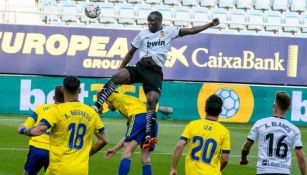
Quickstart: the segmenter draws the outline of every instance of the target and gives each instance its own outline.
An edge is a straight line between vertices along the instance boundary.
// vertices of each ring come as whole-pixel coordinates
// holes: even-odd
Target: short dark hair
[[[56,86],[55,89],[54,95],[55,93],[54,97],[55,95],[55,102],[62,103],[64,102],[64,96],[62,92],[62,86]]]
[[[222,111],[223,102],[221,98],[218,96],[214,94],[210,96],[209,97],[206,101],[205,111],[208,115],[215,116],[219,116],[219,115]]]
[[[66,76],[63,81],[63,85],[65,90],[70,93],[73,94],[77,93],[80,87],[80,81],[78,77],[76,76]]]
[[[280,91],[278,92],[276,92],[275,97],[275,102],[283,112],[285,112],[289,109],[291,102],[291,98],[286,92]]]
[[[157,16],[162,22],[163,18],[162,14],[158,11],[153,11],[148,15],[152,15],[152,14]]]

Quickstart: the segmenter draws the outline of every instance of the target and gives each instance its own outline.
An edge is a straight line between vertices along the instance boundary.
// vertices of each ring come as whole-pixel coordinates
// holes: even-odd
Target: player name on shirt
[[[65,118],[67,119],[71,117],[77,116],[81,116],[85,118],[89,121],[91,120],[91,119],[90,115],[86,112],[81,110],[74,110],[70,111],[71,116],[65,114]]]
[[[265,124],[265,129],[267,129],[273,127],[278,127],[282,128],[288,133],[292,132],[291,131],[291,130],[290,126],[286,125],[285,123],[272,121],[273,122],[271,122],[267,124]]]

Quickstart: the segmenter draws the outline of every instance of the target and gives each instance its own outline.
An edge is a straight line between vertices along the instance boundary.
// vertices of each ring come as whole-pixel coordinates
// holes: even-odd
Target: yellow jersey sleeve
[[[181,135],[180,139],[183,140],[187,141],[188,142],[190,140],[191,136],[191,131],[190,133],[191,129],[192,123],[191,121],[185,128],[182,134]]]
[[[101,133],[104,132],[104,125],[100,118],[98,114],[93,114],[96,115],[96,120],[94,133],[99,133],[97,132]]]
[[[223,153],[230,153],[231,148],[230,145],[230,135],[229,130],[226,130],[226,133],[225,133],[223,141],[221,146],[222,152]]]
[[[35,125],[36,121],[31,117],[28,117],[24,123],[24,125],[28,128],[29,128]]]
[[[41,122],[48,126],[48,128],[50,128],[57,124],[58,122],[58,117],[57,108],[58,107],[54,106],[52,107],[43,114],[42,113],[42,118],[40,122]]]

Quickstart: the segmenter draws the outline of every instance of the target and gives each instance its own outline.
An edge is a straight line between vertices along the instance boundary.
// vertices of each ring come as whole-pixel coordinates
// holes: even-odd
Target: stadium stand
[[[307,17],[306,13],[307,5],[307,0],[147,0],[143,1],[139,0],[80,0],[76,1],[70,0],[39,0],[38,5],[34,5],[33,0],[25,0],[23,6],[29,6],[29,2],[32,1],[31,11],[33,16],[37,24],[57,25],[62,26],[64,25],[84,27],[125,28],[138,30],[144,28],[147,23],[147,16],[150,11],[155,10],[161,11],[163,15],[165,25],[185,26],[187,27],[200,25],[210,21],[217,16],[220,19],[221,23],[218,28],[210,31],[221,33],[235,33],[278,36],[284,36],[293,35],[299,37],[305,37],[307,32]],[[84,8],[89,2],[99,3],[102,13],[101,17],[94,19],[87,18],[84,14]],[[17,15],[24,15],[30,13],[23,11],[21,12],[10,12],[7,18],[3,17],[0,20],[12,23],[24,23],[16,20],[13,14]],[[0,11],[6,11],[13,8],[6,8],[6,0],[1,0]],[[11,0],[16,2],[17,5],[17,0]],[[12,7],[12,4],[7,5]],[[33,24],[33,19],[30,23]]]

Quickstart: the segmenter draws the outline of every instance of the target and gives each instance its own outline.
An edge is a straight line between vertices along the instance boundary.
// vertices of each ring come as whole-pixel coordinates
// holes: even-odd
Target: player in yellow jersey
[[[143,175],[151,175],[152,173],[150,161],[150,157],[151,151],[153,151],[156,145],[150,145],[149,149],[142,147],[145,141],[146,129],[146,105],[137,98],[135,97],[120,93],[113,92],[107,99],[108,108],[113,111],[117,110],[120,113],[127,119],[128,123],[127,127],[127,131],[124,138],[121,139],[113,148],[109,149],[105,155],[105,159],[110,159],[117,151],[123,147],[123,151],[121,160],[120,165],[118,171],[118,175],[126,175],[129,173],[132,155],[137,145],[140,145],[141,151],[141,157],[142,169]],[[153,134],[153,138],[157,138],[157,133],[158,127],[157,122],[154,122],[152,126]]]
[[[42,118],[43,118],[38,125],[31,128],[27,128],[24,132],[26,135],[33,136],[41,135],[45,131],[51,127],[50,136],[50,162],[47,170],[46,175],[88,175],[88,166],[89,156],[94,154],[100,150],[103,146],[107,144],[107,137],[104,131],[104,126],[100,119],[99,115],[95,112],[93,108],[78,101],[78,95],[80,91],[80,80],[74,76],[69,76],[64,79],[63,83],[64,103],[58,105],[49,109]],[[94,133],[97,138],[95,143],[92,145],[92,137]]]
[[[35,175],[40,171],[43,166],[46,172],[49,162],[49,131],[47,131],[41,135],[36,137],[32,137],[29,141],[29,146],[30,144],[29,151],[27,157],[27,159],[24,166],[24,174],[27,175]],[[25,122],[18,127],[19,128],[17,132],[20,133],[23,129],[21,128],[31,127],[39,123],[43,114],[48,110],[49,110],[51,106],[56,104],[63,103],[64,101],[64,97],[62,92],[61,91],[61,86],[56,86],[54,91],[53,101],[54,99],[55,104],[43,104],[36,107],[32,114],[27,118]]]
[[[206,115],[205,119],[201,119],[190,122],[186,127],[183,132],[180,139],[177,143],[173,156],[171,168],[170,175],[176,175],[177,173],[176,168],[184,147],[188,144],[188,150],[186,155],[185,164],[185,175],[221,175],[221,171],[227,164],[230,151],[230,135],[228,129],[218,122],[218,117],[222,110],[223,102],[219,96],[215,95],[211,95],[207,100],[205,109]]]

